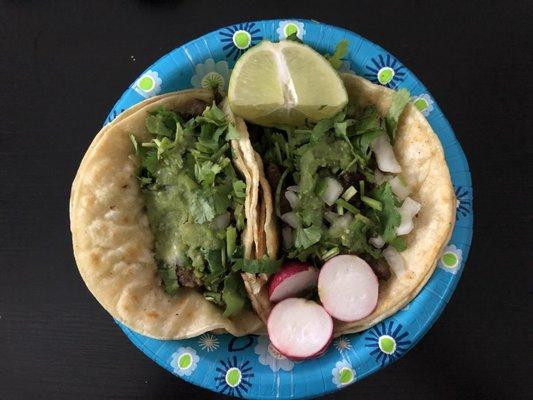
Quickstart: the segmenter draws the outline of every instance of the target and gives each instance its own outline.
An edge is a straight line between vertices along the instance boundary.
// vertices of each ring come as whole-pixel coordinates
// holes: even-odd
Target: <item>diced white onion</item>
[[[336,213],[328,210],[324,213],[324,217],[328,223],[333,224],[339,217],[340,216]]]
[[[397,277],[401,275],[406,269],[405,261],[402,255],[392,246],[388,246],[382,253],[385,259],[393,272]]]
[[[299,186],[297,185],[294,185],[287,187],[287,190],[293,192],[298,193],[299,191]]]
[[[343,230],[348,228],[348,226],[352,220],[352,215],[348,213],[338,217],[334,222],[331,227],[331,229],[336,230]]]
[[[377,185],[381,185],[383,183],[387,181],[390,181],[392,177],[391,176],[387,174],[383,174],[379,169],[374,170],[375,182]]]
[[[285,196],[288,201],[290,205],[291,209],[295,209],[298,205],[299,199],[298,200],[298,196],[295,192],[287,190],[285,193]]]
[[[378,236],[370,238],[369,241],[373,246],[377,248],[381,248],[384,246],[385,242],[381,236],[379,234]]]
[[[410,193],[410,188],[408,187],[400,176],[395,176],[394,178],[389,181],[390,182],[391,188],[394,193],[399,199],[403,201]]]
[[[411,232],[414,226],[413,219],[415,215],[419,212],[421,208],[421,204],[417,202],[409,197],[406,197],[402,205],[399,210],[401,217],[401,221],[400,225],[396,229],[396,235],[405,235]]]
[[[230,221],[230,214],[231,213],[227,212],[225,213],[220,215],[216,217],[211,221],[211,225],[214,230],[221,230],[227,227]]]
[[[336,180],[330,177],[325,178],[325,183],[326,187],[322,196],[322,200],[329,206],[333,205],[343,192],[343,188],[341,184]]]
[[[293,243],[293,233],[291,227],[287,226],[286,226],[282,228],[282,232],[283,244],[284,249],[288,249],[292,247]]]
[[[284,222],[293,228],[297,228],[298,226],[298,218],[296,214],[297,213],[290,211],[292,212],[288,212],[282,215],[281,216],[282,221]]]
[[[388,172],[397,173],[401,172],[401,167],[396,159],[392,145],[390,144],[388,136],[384,134],[373,140],[372,144],[372,148],[376,156],[376,159],[379,169],[384,172]]]

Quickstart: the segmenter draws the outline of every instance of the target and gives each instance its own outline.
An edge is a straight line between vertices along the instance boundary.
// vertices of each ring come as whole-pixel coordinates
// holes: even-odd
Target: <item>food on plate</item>
[[[302,360],[317,357],[325,352],[331,340],[333,332],[333,322],[331,317],[322,306],[313,301],[299,298],[288,298],[277,304],[272,310],[269,316],[267,325],[269,337],[272,344],[280,353],[293,360]]]
[[[275,258],[282,258],[290,265],[297,260],[320,270],[316,298],[333,318],[335,335],[364,330],[397,311],[415,297],[432,274],[439,255],[449,238],[455,219],[455,196],[440,142],[421,112],[410,103],[410,93],[403,88],[397,91],[371,83],[360,76],[334,71],[346,50],[346,43],[340,43],[335,53],[326,59],[302,43],[278,44],[264,43],[252,48],[240,62],[239,73],[231,76],[228,100],[233,111],[244,118],[264,187],[270,186],[271,196],[263,196],[266,213],[275,215],[276,225],[271,223],[263,228],[266,244],[280,249],[280,254],[270,254]],[[298,288],[312,282],[283,272],[285,267],[268,280],[265,276],[248,278],[246,287],[256,310],[263,321],[269,321],[269,314],[276,302],[290,295],[301,297]],[[308,86],[319,87],[322,81],[319,73],[326,76],[328,99],[336,99],[332,107],[320,107],[320,95],[309,101]],[[275,60],[261,66],[263,73],[268,74],[269,86],[277,88],[262,100],[260,93],[258,63],[253,61],[260,58]],[[307,63],[320,69],[293,68],[294,65],[305,65],[300,58],[305,56]],[[304,70],[307,85],[292,85]],[[290,99],[306,99],[305,113],[298,110],[298,102]],[[342,80],[342,90],[334,84],[334,73]],[[349,102],[341,101],[345,92]],[[282,98],[279,93],[291,94]],[[248,107],[243,99],[249,99]],[[246,76],[253,81],[241,79]]]
[[[248,139],[241,137],[237,128],[241,121],[232,117],[232,122],[214,102],[213,92],[206,90],[190,90],[152,98],[120,115],[97,135],[82,162],[73,185],[70,206],[74,251],[80,272],[93,294],[114,317],[136,331],[155,338],[182,338],[194,336],[206,331],[222,330],[241,335],[263,329],[261,322],[249,307],[241,272],[275,272],[281,263],[263,257],[254,261],[254,226],[249,201],[256,190],[242,155],[241,144]]]
[[[349,255],[345,254],[332,257],[321,267],[318,282],[318,292],[321,303],[328,313],[334,318],[339,321],[357,321],[367,316],[375,309],[378,299],[378,279],[369,264],[362,259],[354,255]]]
[[[290,297],[300,297],[307,292],[317,287],[319,273],[318,269],[308,263],[296,261],[293,261],[286,264],[277,272],[272,276],[269,282],[269,300],[272,302],[277,302]]]
[[[78,268],[89,289],[112,316],[137,332],[160,339],[188,338],[209,331],[239,335],[268,332],[272,345],[282,354],[296,361],[323,355],[333,336],[367,329],[403,307],[418,294],[433,273],[438,257],[451,234],[455,218],[455,197],[441,143],[422,114],[410,101],[410,93],[403,88],[397,91],[374,84],[354,74],[337,72],[350,44],[341,40],[333,54],[324,56],[292,36],[278,43],[264,41],[246,51],[233,68],[226,100],[218,88],[181,91],[154,97],[127,109],[98,133],[81,163],[72,188],[70,212],[74,251]]]

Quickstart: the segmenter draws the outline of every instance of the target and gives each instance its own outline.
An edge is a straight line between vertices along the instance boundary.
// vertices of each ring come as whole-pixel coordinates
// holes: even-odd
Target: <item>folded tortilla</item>
[[[378,303],[376,309],[368,316],[356,322],[342,322],[336,321],[334,330],[337,335],[365,330],[391,315],[411,301],[422,289],[434,271],[439,255],[451,236],[455,219],[455,196],[449,172],[440,141],[423,115],[414,105],[409,104],[404,111],[398,124],[394,148],[396,157],[402,168],[402,175],[411,190],[410,196],[423,206],[415,221],[415,229],[406,237],[407,249],[401,253],[405,261],[407,270],[399,276],[392,275],[387,281],[380,281]],[[341,74],[351,103],[363,107],[374,104],[381,116],[385,116],[390,106],[393,90],[372,83],[352,74]],[[253,275],[245,280],[249,296],[253,298],[252,303],[261,319],[266,322],[272,306],[268,298],[266,277]],[[275,257],[279,244],[278,229],[271,219],[263,225],[267,250],[271,257]],[[270,190],[263,190],[262,201],[266,209],[266,214],[272,216],[274,207],[272,196],[266,194]],[[261,159],[256,155],[261,174],[260,182],[263,187],[268,186],[262,166]]]
[[[158,275],[153,252],[154,245],[136,173],[138,164],[129,135],[133,134],[140,141],[149,141],[151,136],[145,127],[146,112],[162,108],[178,112],[186,112],[192,102],[199,100],[209,105],[213,100],[213,94],[209,90],[198,89],[171,93],[146,100],[125,111],[98,133],[89,148],[82,161],[72,187],[70,203],[70,215],[74,254],[81,275],[89,289],[101,304],[114,318],[135,331],[147,336],[160,339],[182,339],[196,336],[207,331],[227,332],[239,336],[264,330],[263,324],[253,311],[246,310],[231,318],[224,318],[222,309],[204,298],[202,294],[193,289],[180,287],[177,294],[170,296],[165,293]],[[255,241],[253,235],[254,228],[248,225],[254,213],[246,212],[247,224],[242,239],[246,255],[251,258]],[[245,177],[247,185],[254,184],[241,152],[234,151],[234,162],[236,167]],[[245,208],[250,208],[246,203],[257,196],[257,187],[249,186],[246,190]],[[246,147],[246,137],[233,142],[233,148]]]

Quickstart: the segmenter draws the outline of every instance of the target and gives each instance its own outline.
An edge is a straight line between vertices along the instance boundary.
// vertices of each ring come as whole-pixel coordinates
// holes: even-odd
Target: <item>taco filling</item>
[[[419,206],[417,202],[407,197],[410,192],[401,175],[401,169],[392,151],[397,121],[410,96],[404,90],[395,94],[392,107],[385,119],[380,117],[375,106],[361,108],[349,107],[332,117],[305,128],[286,126],[274,128],[249,127],[258,140],[255,145],[258,152],[263,155],[266,176],[275,193],[274,201],[276,214],[281,221],[282,243],[287,258],[310,262],[318,267],[330,258],[339,254],[357,254],[370,264],[379,279],[386,280],[391,276],[390,266],[399,274],[398,265],[392,265],[387,253],[406,250],[406,240],[402,237],[412,229],[412,219]]]
[[[241,311],[247,302],[247,298],[239,271],[243,267],[243,246],[240,239],[245,228],[245,208],[246,184],[238,175],[232,163],[230,141],[240,137],[234,125],[227,122],[223,112],[214,104],[202,110],[200,115],[188,117],[172,111],[161,109],[147,113],[145,124],[147,129],[154,137],[149,141],[138,143],[134,136],[131,137],[140,165],[138,176],[150,226],[154,236],[154,250],[160,278],[167,294],[172,295],[177,293],[179,287],[190,287],[201,291],[206,299],[224,308],[223,316],[228,317]]]

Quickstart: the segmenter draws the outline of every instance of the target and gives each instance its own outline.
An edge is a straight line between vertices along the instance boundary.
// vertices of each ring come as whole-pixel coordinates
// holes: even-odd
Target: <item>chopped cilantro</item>
[[[343,58],[348,54],[348,47],[349,43],[348,40],[342,40],[337,43],[334,53],[332,55],[326,54],[325,58],[329,61],[333,68],[338,70],[341,67]]]
[[[391,105],[386,116],[385,121],[387,132],[392,142],[394,141],[397,127],[398,121],[410,98],[410,92],[406,89],[401,89],[394,93],[392,99]]]

